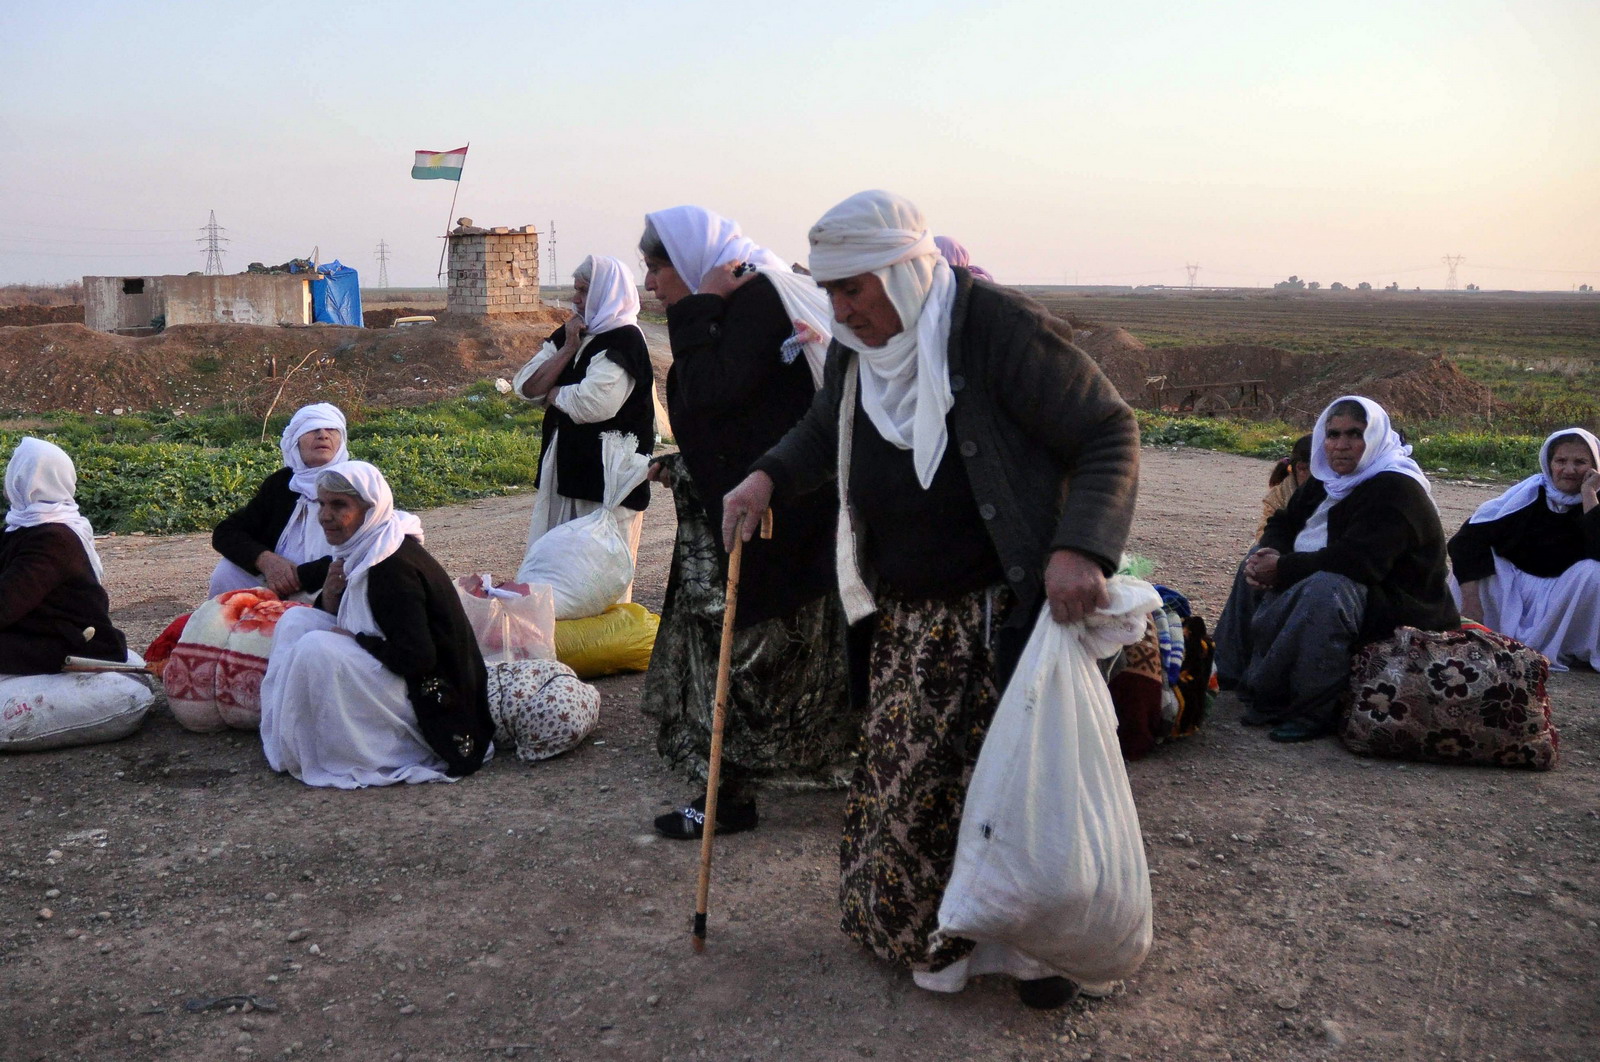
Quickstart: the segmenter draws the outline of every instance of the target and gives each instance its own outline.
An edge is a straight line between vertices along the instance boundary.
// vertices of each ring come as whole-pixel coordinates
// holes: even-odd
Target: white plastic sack
[[[556,660],[554,591],[549,585],[527,584],[526,591],[495,585],[489,572],[473,576],[465,576],[457,580],[458,595],[485,661],[490,664],[532,660]]]
[[[155,696],[145,683],[127,674],[111,672],[84,672],[21,676],[0,675],[0,752],[32,751],[113,741],[128,736],[141,727]]]
[[[634,436],[609,431],[601,436],[602,461],[605,487],[602,507],[588,515],[550,529],[531,546],[516,577],[516,582],[548,584],[554,592],[556,620],[584,618],[598,614],[618,601],[634,579],[634,562],[627,538],[620,530],[613,510],[647,477],[649,457],[637,452],[638,439]]]
[[[1152,943],[1152,901],[1142,836],[1116,735],[1116,718],[1108,690],[1094,661],[1140,639],[1149,613],[1161,603],[1150,584],[1120,575],[1109,582],[1110,606],[1081,623],[1063,627],[1043,612],[999,705],[979,755],[964,806],[952,876],[941,903],[938,933],[1003,945],[1074,980],[1097,983],[1122,979],[1137,971]]]

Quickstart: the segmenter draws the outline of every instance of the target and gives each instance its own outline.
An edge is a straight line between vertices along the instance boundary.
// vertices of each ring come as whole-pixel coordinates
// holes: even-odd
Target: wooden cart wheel
[[[1220,395],[1212,394],[1205,394],[1196,399],[1193,406],[1193,414],[1199,416],[1216,416],[1225,415],[1230,412],[1231,407],[1228,401]]]

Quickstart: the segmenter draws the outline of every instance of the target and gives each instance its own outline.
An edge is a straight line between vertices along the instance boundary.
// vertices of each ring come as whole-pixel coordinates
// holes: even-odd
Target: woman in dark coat
[[[334,556],[315,608],[290,608],[280,619],[261,692],[263,747],[270,766],[312,785],[345,788],[456,779],[477,770],[491,751],[494,725],[487,706],[485,666],[453,583],[421,543],[421,526],[415,517],[395,511],[390,488],[376,468],[360,461],[325,469],[318,477],[319,519]]]
[[[661,458],[651,474],[673,487],[679,526],[662,621],[644,691],[642,710],[659,722],[658,748],[671,766],[694,778],[705,776],[728,558],[718,538],[722,495],[745,475],[751,463],[804,415],[814,395],[825,345],[826,305],[816,285],[740,234],[735,223],[697,207],[679,207],[650,214],[640,248],[646,263],[646,288],[666,305],[673,362],[667,381],[668,411],[679,453]],[[832,589],[832,537],[837,508],[826,492],[774,508],[774,538],[750,543],[743,556],[728,716],[724,737],[718,830],[728,833],[756,825],[756,786],[836,787],[847,777],[859,720],[851,710],[845,650],[846,625]],[[703,798],[656,819],[657,830],[681,840],[700,836]]]
[[[111,624],[108,597],[101,583],[103,570],[93,542],[93,529],[75,503],[76,472],[70,457],[53,443],[27,436],[18,443],[5,469],[4,489],[9,506],[0,540],[0,675],[52,674],[61,670],[67,656],[76,655],[121,662],[128,657],[124,635]]]
[[[1457,627],[1461,619],[1448,591],[1444,535],[1428,481],[1376,401],[1349,395],[1332,403],[1320,416],[1313,433],[1311,480],[1294,494],[1287,507],[1270,518],[1260,546],[1241,565],[1217,628],[1218,680],[1236,688],[1249,707],[1243,721],[1248,725],[1272,724],[1271,739],[1286,742],[1308,741],[1333,732],[1339,700],[1349,685],[1350,658],[1358,645],[1387,638],[1400,625],[1435,631]]]
[[[346,417],[336,405],[318,402],[297,410],[279,439],[285,466],[267,478],[247,504],[221,521],[213,533],[213,547],[222,557],[212,573],[208,596],[264,585],[283,598],[305,593],[302,581],[320,582],[330,552],[318,524],[315,481],[321,468],[348,460]],[[314,570],[301,572],[300,565],[313,564]]]

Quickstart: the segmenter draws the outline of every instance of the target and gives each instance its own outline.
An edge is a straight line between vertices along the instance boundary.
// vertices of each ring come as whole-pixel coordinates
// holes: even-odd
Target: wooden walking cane
[[[735,525],[733,546],[730,554],[724,616],[719,655],[708,762],[707,788],[693,930],[693,948],[696,953],[704,952],[710,879],[716,818],[723,734],[725,721],[743,545],[742,530],[745,517],[741,515]],[[772,538],[772,511],[763,512],[760,533],[763,540]]]

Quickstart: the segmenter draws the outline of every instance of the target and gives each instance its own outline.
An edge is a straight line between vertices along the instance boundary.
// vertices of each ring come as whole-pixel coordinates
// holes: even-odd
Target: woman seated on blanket
[[[1262,516],[1255,533],[1255,541],[1259,541],[1265,531],[1267,522],[1276,512],[1285,508],[1296,490],[1311,478],[1310,468],[1312,436],[1307,434],[1296,440],[1289,455],[1275,464],[1269,478],[1269,490],[1262,500]]]
[[[1549,659],[1552,670],[1566,671],[1565,659],[1600,669],[1600,506],[1600,445],[1593,434],[1579,427],[1553,433],[1540,448],[1540,471],[1480,507],[1448,543],[1463,614],[1540,651]]]
[[[1270,738],[1286,742],[1310,740],[1333,731],[1339,698],[1349,683],[1350,658],[1357,644],[1386,638],[1401,624],[1432,631],[1455,628],[1460,619],[1446,584],[1445,539],[1426,477],[1376,401],[1349,395],[1332,403],[1320,416],[1313,433],[1311,481],[1295,493],[1288,506],[1269,519],[1261,544],[1241,565],[1216,631],[1218,681],[1235,688],[1249,707],[1242,721],[1249,725],[1275,724]]]
[[[487,707],[485,666],[451,580],[421,544],[421,525],[412,515],[395,511],[390,487],[377,469],[365,462],[347,462],[321,472],[317,477],[318,519],[334,555],[315,608],[292,608],[280,620],[261,693],[261,735],[268,764],[311,785],[345,788],[456,779],[478,769],[490,753],[494,726]]]
[[[611,430],[635,436],[639,453],[650,454],[655,442],[653,372],[645,337],[636,324],[640,303],[632,270],[614,257],[590,256],[574,271],[574,316],[549,337],[542,350],[520,370],[513,381],[515,392],[545,409],[540,466],[527,546],[528,550],[551,528],[594,512],[605,497],[600,435]],[[636,558],[650,487],[643,483],[623,500],[617,522]]]
[[[348,460],[345,416],[335,404],[319,403],[299,408],[286,427],[279,443],[285,466],[264,480],[251,500],[219,523],[213,534],[213,548],[223,556],[212,573],[208,597],[229,591],[265,586],[284,598],[303,592],[302,582],[319,584],[330,552],[317,519],[316,477],[322,467]],[[301,572],[300,565],[314,565],[315,572]]]
[[[28,436],[19,441],[6,466],[4,488],[9,507],[0,539],[0,675],[52,674],[60,671],[69,654],[121,662],[127,659],[126,639],[110,620],[108,596],[102,585],[103,568],[94,546],[92,527],[75,502],[76,470],[69,456],[55,444]]]

